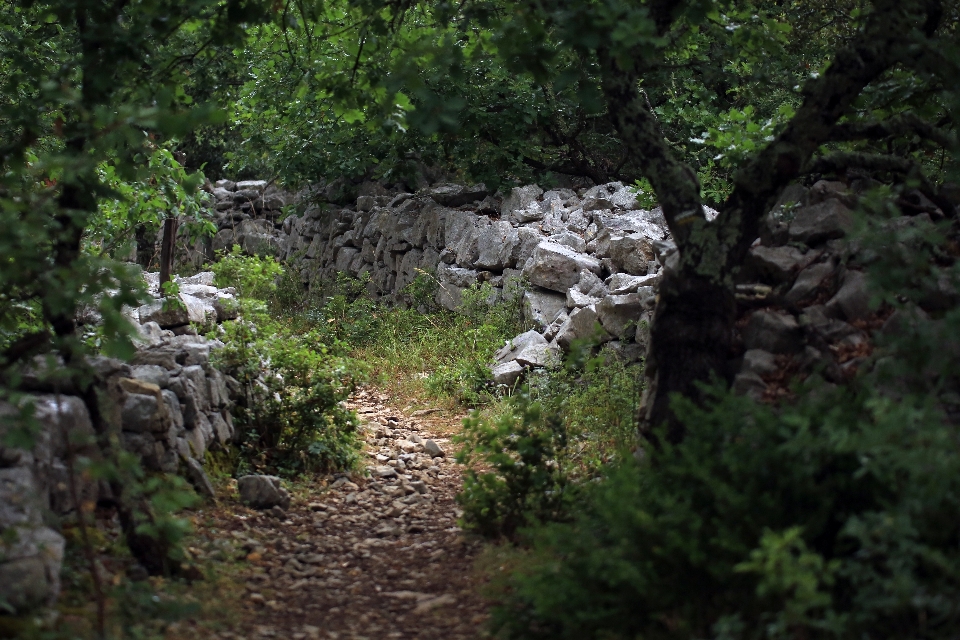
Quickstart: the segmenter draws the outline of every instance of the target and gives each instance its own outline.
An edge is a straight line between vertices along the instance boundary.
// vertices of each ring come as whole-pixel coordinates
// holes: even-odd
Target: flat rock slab
[[[578,283],[580,279],[580,272],[585,269],[599,275],[601,268],[600,261],[588,255],[577,252],[566,246],[552,242],[546,241],[540,243],[534,252],[530,263],[524,267],[523,274],[532,284],[565,294],[568,289]]]

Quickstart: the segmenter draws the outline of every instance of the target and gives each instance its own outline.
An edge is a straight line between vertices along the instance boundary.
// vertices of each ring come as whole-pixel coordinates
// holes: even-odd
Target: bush
[[[277,295],[277,282],[284,286],[279,290],[288,295],[290,277],[273,258],[243,256],[236,247],[213,266],[219,286],[236,286],[239,295],[240,317],[235,321],[221,325],[218,337],[225,345],[216,355],[219,365],[240,382],[244,390],[245,401],[234,412],[240,438],[236,474],[255,470],[291,474],[310,471],[331,471],[351,468],[356,464],[358,446],[356,417],[342,405],[359,382],[364,369],[355,362],[332,351],[326,344],[337,341],[329,332],[310,331],[289,323],[289,318],[277,319],[283,299]]]
[[[584,361],[584,354],[574,350],[563,369],[528,374],[528,383],[518,392],[490,410],[483,416],[476,414],[466,421],[461,442],[463,446],[458,460],[468,466],[459,500],[464,509],[464,526],[489,538],[505,537],[520,541],[520,530],[530,524],[566,520],[579,489],[584,483],[602,476],[610,463],[630,457],[638,443],[635,417],[641,390],[641,365],[624,363],[608,350]]]
[[[510,400],[508,409],[496,421],[486,421],[474,416],[465,421],[464,432],[459,441],[465,445],[457,455],[457,461],[471,466],[464,475],[463,488],[457,499],[464,509],[464,520],[468,528],[488,537],[514,536],[518,529],[533,522],[559,519],[566,510],[567,496],[567,483],[562,464],[566,447],[566,438],[562,423],[553,415],[544,415],[540,405],[524,394],[519,394]]]
[[[877,638],[908,637],[955,638],[960,619],[960,523],[955,516],[960,506],[960,459],[955,430],[924,398],[883,400],[869,390],[807,389],[806,400],[784,412],[715,390],[713,407],[698,408],[683,400],[676,401],[688,433],[682,444],[649,450],[647,465],[622,464],[602,483],[588,489],[572,522],[545,524],[530,534],[533,544],[505,585],[508,590],[494,616],[494,626],[508,638]]]

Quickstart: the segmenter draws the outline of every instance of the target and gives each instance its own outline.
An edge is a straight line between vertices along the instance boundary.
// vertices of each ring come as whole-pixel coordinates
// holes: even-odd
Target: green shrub
[[[238,245],[234,245],[229,253],[223,251],[218,260],[210,266],[215,275],[215,282],[218,287],[236,287],[238,297],[254,300],[265,301],[269,300],[276,289],[276,281],[284,272],[283,267],[273,257],[245,256]]]
[[[465,527],[485,536],[519,539],[518,530],[530,524],[566,519],[579,487],[603,474],[610,463],[630,457],[638,442],[635,418],[641,389],[641,365],[626,363],[605,349],[592,359],[575,349],[562,369],[530,373],[520,391],[491,408],[485,415],[476,414],[466,421],[461,441],[464,445],[458,459],[468,467],[458,500],[464,509]]]
[[[677,405],[688,432],[682,444],[647,450],[647,465],[621,464],[601,484],[587,488],[572,522],[545,524],[530,534],[533,544],[505,585],[508,590],[494,616],[494,626],[507,638],[954,638],[960,623],[960,457],[955,430],[924,397],[883,400],[869,389],[808,389],[803,402],[783,412],[715,390],[713,407],[698,408],[680,398]]]
[[[241,314],[237,320],[221,325],[218,337],[226,346],[216,352],[217,363],[240,382],[244,390],[244,402],[233,411],[240,439],[235,474],[255,470],[287,474],[348,469],[356,464],[358,447],[356,416],[342,406],[362,377],[363,366],[335,352],[338,338],[329,331],[306,330],[286,317],[278,317],[285,305],[276,293],[294,290],[287,272],[272,258],[243,256],[236,247],[214,265],[218,286],[236,286]],[[326,323],[318,323],[318,328],[326,330]]]
[[[568,496],[566,476],[562,464],[567,443],[562,423],[554,415],[544,414],[540,405],[522,393],[510,399],[508,408],[497,420],[487,421],[474,416],[466,420],[460,442],[464,445],[457,457],[458,462],[471,466],[464,475],[462,492],[456,498],[464,509],[464,521],[467,528],[489,537],[514,536],[519,528],[534,522],[560,519],[565,511]]]

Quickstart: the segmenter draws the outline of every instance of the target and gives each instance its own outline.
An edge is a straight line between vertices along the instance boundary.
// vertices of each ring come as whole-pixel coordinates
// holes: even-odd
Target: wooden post
[[[160,291],[162,295],[164,283],[170,280],[174,254],[174,250],[176,235],[178,224],[178,220],[174,218],[168,218],[164,220],[161,250],[160,273],[159,281]]]

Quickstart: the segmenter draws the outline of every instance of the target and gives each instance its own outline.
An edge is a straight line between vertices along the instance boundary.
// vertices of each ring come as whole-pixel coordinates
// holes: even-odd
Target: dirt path
[[[225,638],[328,638],[343,639],[404,638],[421,640],[478,638],[486,616],[473,567],[479,544],[465,540],[455,522],[460,513],[454,498],[461,485],[461,469],[452,459],[449,435],[459,429],[461,417],[444,417],[439,413],[414,412],[410,417],[386,405],[387,397],[371,389],[361,389],[349,403],[361,418],[369,477],[338,478],[327,487],[297,494],[287,513],[270,514],[238,508],[225,528],[248,553],[249,568],[244,571],[243,621],[233,631],[219,634]],[[434,443],[444,450],[444,457],[428,453]]]

